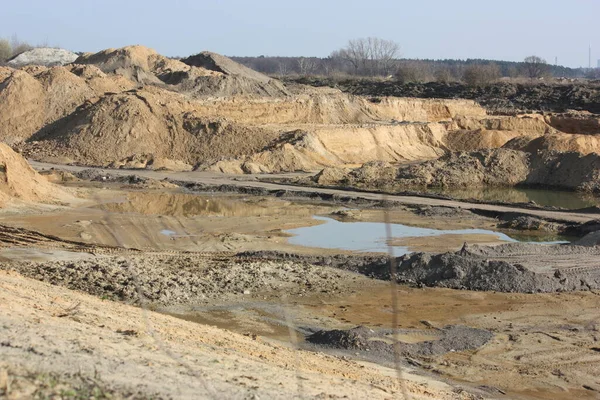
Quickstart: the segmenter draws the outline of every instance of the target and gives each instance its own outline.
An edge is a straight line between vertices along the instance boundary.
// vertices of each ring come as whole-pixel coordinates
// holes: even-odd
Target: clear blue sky
[[[576,67],[588,65],[588,44],[593,44],[593,65],[600,57],[600,0],[497,0],[417,0],[413,1],[391,0],[347,0],[343,1],[313,0],[160,0],[20,0],[2,2],[0,9],[0,37],[9,37],[14,34],[33,44],[46,43],[76,51],[93,51],[132,44],[142,44],[170,56],[183,56],[207,50],[229,55],[327,56],[331,51],[344,46],[349,39],[370,36],[397,41],[402,47],[402,56],[409,58],[484,58],[521,61],[527,55],[537,54],[552,63],[557,55],[560,64]]]

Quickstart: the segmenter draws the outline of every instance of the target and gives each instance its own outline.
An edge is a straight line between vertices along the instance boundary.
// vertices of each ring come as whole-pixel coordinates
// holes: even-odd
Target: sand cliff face
[[[141,45],[81,55],[73,64],[58,67],[28,66],[20,70],[5,67],[0,69],[0,140],[18,147],[26,156],[39,160],[57,160],[95,166],[188,170],[195,168],[232,173],[317,171],[325,167],[355,167],[373,161],[383,161],[395,164],[436,159],[452,151],[476,151],[503,147],[533,153],[539,150],[590,154],[598,151],[600,144],[594,134],[597,120],[588,114],[501,116],[488,116],[483,108],[473,101],[382,97],[370,98],[350,95],[331,88],[287,87],[280,82],[242,66],[223,56],[207,52],[180,61],[167,58]]]

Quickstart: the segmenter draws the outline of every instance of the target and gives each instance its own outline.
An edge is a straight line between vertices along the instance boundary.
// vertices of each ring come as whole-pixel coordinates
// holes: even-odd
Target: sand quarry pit
[[[0,398],[63,397],[65,392],[119,398],[284,398],[365,398],[464,399],[499,398],[536,399],[599,398],[600,244],[598,117],[589,112],[491,114],[474,100],[366,96],[278,81],[209,51],[178,60],[168,58],[140,45],[81,55],[71,63],[0,67],[0,226]]]

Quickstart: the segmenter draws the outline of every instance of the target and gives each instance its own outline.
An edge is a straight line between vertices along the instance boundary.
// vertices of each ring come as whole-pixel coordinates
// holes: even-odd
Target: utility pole
[[[592,48],[590,43],[589,48],[589,58],[588,69],[591,69],[591,64],[592,52]]]

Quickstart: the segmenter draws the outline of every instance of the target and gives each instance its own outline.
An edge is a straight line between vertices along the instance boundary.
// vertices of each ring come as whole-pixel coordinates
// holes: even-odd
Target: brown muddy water
[[[280,228],[285,236],[290,236],[287,240],[288,244],[308,248],[363,252],[388,252],[390,245],[398,256],[419,250],[449,250],[460,247],[464,242],[497,244],[520,241],[525,242],[562,243],[565,239],[556,237],[540,237],[538,232],[529,236],[526,232],[520,232],[517,238],[495,229],[440,229],[446,225],[443,220],[433,229],[416,226],[413,219],[409,226],[401,223],[391,224],[392,238],[386,237],[386,226],[383,222],[373,221],[365,222],[339,221],[327,217],[315,215],[309,212],[323,212],[328,206],[331,211],[337,208],[331,205],[322,207],[319,211],[316,206],[305,203],[287,201],[276,199],[262,199],[240,196],[219,196],[164,192],[131,192],[121,195],[116,201],[103,203],[94,207],[110,213],[142,215],[150,217],[175,217],[198,221],[209,218],[217,225],[233,218],[242,218],[249,222],[251,217],[257,220],[251,224],[259,226],[262,218],[274,217],[285,219],[286,215],[304,216],[307,222],[302,226],[301,222],[293,229],[288,229],[282,224]],[[156,231],[159,235],[173,239],[191,237],[189,232],[172,225],[162,227]],[[444,243],[454,243],[448,248],[444,247]],[[382,211],[381,220],[385,219]]]
[[[573,210],[596,206],[600,206],[600,197],[589,194],[557,190],[545,189],[517,188],[484,188],[462,189],[436,188],[429,188],[424,191],[431,194],[448,196],[455,199],[462,200],[473,200],[489,202],[524,203],[528,203],[532,202],[542,206],[555,207],[569,209]]]
[[[508,398],[525,399],[566,399],[577,398],[594,399],[595,392],[582,388],[586,383],[594,380],[594,370],[600,361],[600,354],[588,349],[594,346],[596,333],[588,328],[599,321],[598,296],[592,293],[517,294],[505,293],[461,291],[437,288],[416,288],[400,285],[393,288],[397,301],[398,339],[403,343],[420,343],[436,340],[440,328],[450,325],[463,325],[493,332],[494,338],[481,349],[474,351],[452,352],[442,356],[418,359],[425,371],[436,371],[437,375],[470,385],[502,388]],[[349,329],[362,325],[374,329],[388,329],[393,327],[394,297],[390,283],[374,281],[354,292],[334,294],[317,294],[300,297],[253,301],[200,308],[169,310],[169,314],[180,318],[290,345],[295,343],[287,324],[292,326],[299,341],[298,346],[304,347],[304,337],[318,330]],[[347,356],[357,357],[351,350]]]

